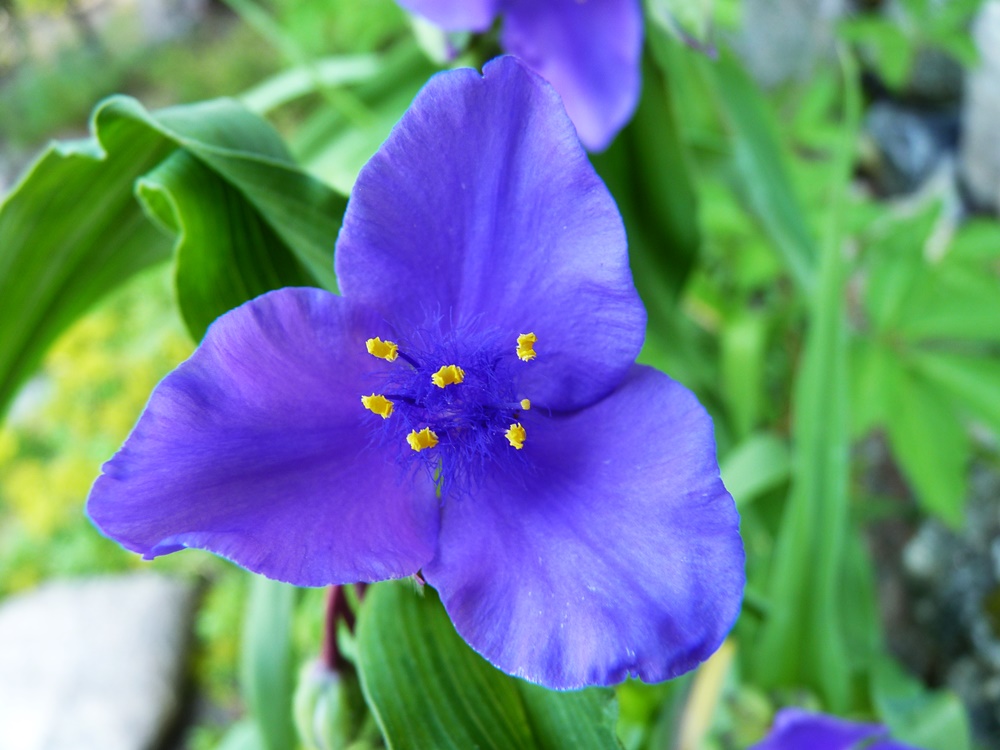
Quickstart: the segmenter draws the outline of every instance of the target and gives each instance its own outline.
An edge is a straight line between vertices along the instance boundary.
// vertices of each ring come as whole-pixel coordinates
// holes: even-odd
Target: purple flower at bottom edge
[[[738,614],[745,578],[736,507],[720,480],[710,419],[689,391],[652,368],[633,364],[644,336],[645,315],[629,271],[624,230],[611,196],[594,172],[553,89],[509,56],[476,70],[453,71],[434,76],[357,179],[337,245],[336,266],[343,297],[314,289],[284,289],[265,294],[216,320],[195,353],[159,384],[133,432],[93,486],[87,512],[104,533],[149,558],[192,546],[212,551],[267,577],[312,586],[422,575],[438,592],[459,633],[494,666],[543,685],[565,689],[620,681],[630,674],[655,682],[690,670],[716,650]]]
[[[590,150],[599,151],[607,147],[621,128],[630,120],[640,96],[640,61],[643,35],[642,12],[639,0],[396,0],[400,5],[447,30],[481,31],[489,27],[497,15],[503,16],[501,43],[506,51],[519,57],[544,78],[559,92],[582,141]]]
[[[750,750],[920,750],[915,747],[891,740],[887,728],[876,724],[859,724],[835,717],[817,713],[811,713],[798,708],[787,708],[780,711],[767,738]]]

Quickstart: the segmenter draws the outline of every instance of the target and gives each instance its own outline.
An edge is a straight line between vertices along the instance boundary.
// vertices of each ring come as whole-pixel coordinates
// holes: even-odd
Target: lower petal
[[[88,500],[88,514],[104,533],[149,558],[189,546],[215,552],[255,572],[303,586],[378,580],[412,574],[432,557],[436,543],[438,508],[434,489],[423,473],[406,473],[370,446],[368,421],[381,419],[361,406],[368,371],[384,363],[366,354],[365,339],[386,330],[379,318],[334,295],[315,289],[284,289],[264,295],[224,315],[212,325],[196,352],[159,384],[125,446],[104,466]]]
[[[779,712],[769,735],[761,742],[754,746],[752,750],[800,750],[804,748],[811,750],[854,750],[866,742],[873,743],[862,745],[869,750],[917,750],[887,739],[888,731],[880,725],[855,723],[832,716],[804,711],[798,708],[786,708]]]
[[[642,14],[638,0],[547,0],[504,0],[501,10],[504,14],[502,41],[505,49],[520,58],[551,83],[559,93],[584,145],[593,152],[603,150],[631,117],[638,101],[640,90],[640,57],[642,45]]]
[[[593,406],[565,417],[547,417],[535,411],[525,413],[524,472],[492,477],[473,496],[447,499],[443,510],[438,556],[422,570],[427,581],[436,587],[459,633],[482,655],[502,670],[556,689],[615,683],[631,675],[658,682],[692,669],[717,649],[738,615],[745,580],[743,551],[735,506],[719,477],[710,419],[691,393],[659,372],[637,365],[617,391]]]

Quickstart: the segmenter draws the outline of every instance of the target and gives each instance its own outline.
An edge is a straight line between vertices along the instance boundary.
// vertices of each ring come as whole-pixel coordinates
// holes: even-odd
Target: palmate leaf
[[[600,688],[571,692],[554,692],[505,675],[476,654],[458,635],[434,592],[426,586],[421,595],[407,582],[388,582],[371,587],[366,595],[357,628],[358,666],[365,695],[389,747],[395,750],[434,748],[441,750],[473,748],[503,750],[508,748],[553,750],[569,747],[579,750],[615,750],[620,747],[614,729],[617,713],[613,690]]]
[[[183,315],[193,336],[198,339],[212,318],[269,288],[303,282],[335,289],[331,252],[347,200],[297,169],[276,132],[264,121],[233,100],[219,100],[148,113],[135,99],[113,96],[94,109],[91,139],[52,145],[17,184],[0,208],[0,412],[39,362],[47,347],[77,316],[136,272],[169,258],[175,243],[178,255],[177,280]]]

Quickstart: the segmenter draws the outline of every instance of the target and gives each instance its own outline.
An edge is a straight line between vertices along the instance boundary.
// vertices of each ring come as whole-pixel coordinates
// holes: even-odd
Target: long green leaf
[[[491,748],[498,750],[543,748],[547,750],[570,747],[582,750],[619,748],[614,732],[616,710],[612,690],[596,689],[565,693],[551,692],[503,674],[480,657],[459,637],[434,592],[426,586],[421,594],[414,592],[411,584],[390,582],[371,587],[366,595],[357,628],[358,664],[365,696],[392,750]]]
[[[752,212],[774,243],[800,289],[809,294],[815,290],[819,255],[817,244],[811,234],[785,164],[786,155],[779,139],[774,118],[756,85],[731,53],[725,52],[714,65],[708,66],[718,102],[732,134],[734,164],[740,190]]]
[[[241,652],[241,687],[265,750],[286,750],[296,747],[296,734],[292,717],[295,670],[291,634],[296,589],[292,586],[258,576],[252,576],[244,624]]]
[[[810,325],[801,371],[795,389],[793,488],[783,516],[771,569],[768,618],[763,623],[755,652],[754,671],[761,683],[768,686],[804,685],[820,693],[831,710],[842,711],[852,704],[849,667],[839,609],[839,580],[847,518],[848,435],[847,356],[844,298],[846,270],[841,242],[842,228],[843,186],[848,183],[860,110],[860,99],[854,67],[845,57],[846,102],[844,135],[831,168],[833,189],[815,294],[811,300]]]
[[[926,378],[951,393],[954,399],[965,406],[974,417],[989,425],[996,434],[1000,436],[1000,360],[931,351],[914,351],[909,360]]]

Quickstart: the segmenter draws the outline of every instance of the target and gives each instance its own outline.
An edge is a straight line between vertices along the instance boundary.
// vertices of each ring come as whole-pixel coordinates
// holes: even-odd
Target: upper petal
[[[370,445],[367,421],[381,419],[361,406],[368,372],[380,362],[366,354],[365,339],[386,329],[378,315],[317,289],[284,289],[264,295],[224,315],[212,325],[196,352],[158,385],[133,432],[119,452],[105,464],[88,500],[88,513],[101,530],[130,549],[152,557],[186,547],[199,547],[220,554],[255,572],[301,586],[378,580],[415,573],[434,554],[438,520],[436,495],[423,472],[406,475]]]
[[[556,689],[617,682],[632,674],[650,682],[668,679],[693,668],[717,649],[738,615],[745,580],[743,551],[735,506],[719,477],[710,419],[689,391],[657,371],[637,365],[619,389],[596,405],[569,416],[546,417],[533,410],[525,414],[524,472],[495,476],[473,497],[448,499],[443,510],[438,554],[422,573],[438,591],[459,633],[483,656],[503,670]]]
[[[482,78],[473,70],[446,71],[430,80],[381,149],[363,169],[354,188],[338,242],[336,260],[339,283],[345,296],[384,310],[387,317],[419,324],[429,317],[461,324],[499,329],[514,350],[517,334],[535,332],[538,357],[525,367],[525,391],[533,400],[555,409],[575,408],[605,395],[621,380],[636,357],[644,336],[645,314],[632,282],[623,225],[612,198],[592,168],[553,89],[514,59],[506,56],[486,65]]]
[[[640,96],[640,61],[642,45],[642,14],[638,0],[507,0],[503,0],[501,11],[504,15],[502,42],[505,49],[521,58],[552,84],[560,94],[584,144],[593,151],[604,150],[632,116]]]
[[[420,15],[446,30],[453,31],[467,30],[472,31],[482,31],[490,26],[495,16],[499,0],[397,0],[398,4],[407,10]]]

